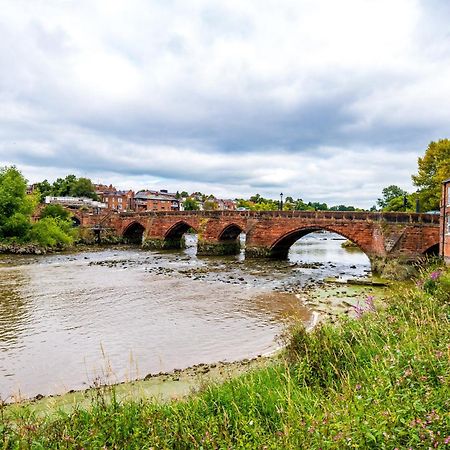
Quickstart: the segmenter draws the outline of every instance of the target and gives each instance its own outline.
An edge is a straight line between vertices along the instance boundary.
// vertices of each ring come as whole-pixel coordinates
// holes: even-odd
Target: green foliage
[[[70,196],[81,197],[85,197],[95,199],[97,199],[97,195],[96,195],[94,187],[90,179],[85,178],[81,177],[72,184],[70,192]]]
[[[71,222],[53,217],[47,217],[40,220],[33,225],[29,233],[29,237],[32,242],[35,242],[45,247],[53,247],[64,246],[72,244],[74,240],[74,231]]]
[[[366,449],[423,448],[445,448],[449,440],[450,419],[448,413],[450,409],[448,343],[450,339],[449,314],[450,288],[450,269],[441,269],[437,272],[425,273],[417,285],[407,285],[394,290],[388,302],[376,311],[364,313],[359,319],[343,319],[339,325],[321,324],[309,333],[301,326],[293,327],[287,337],[285,360],[275,361],[271,367],[256,370],[220,385],[208,385],[202,392],[185,400],[159,404],[149,400],[118,402],[113,388],[95,389],[90,409],[77,407],[70,413],[37,417],[29,409],[20,406],[10,414],[7,407],[0,416],[0,442],[6,448],[122,448],[213,449],[218,448],[317,449],[362,448]],[[427,280],[433,281],[433,290],[428,289]]]
[[[27,185],[26,181],[20,172],[13,166],[0,169],[0,238],[9,238],[14,237],[21,238],[25,236],[31,225],[30,221],[30,217],[36,205],[36,199],[34,195],[26,196],[26,189]]]
[[[387,210],[392,210],[390,209],[386,209],[391,201],[401,199],[402,202],[404,197],[408,193],[396,185],[390,185],[382,190],[382,198],[377,199],[377,203],[380,208]]]
[[[188,211],[199,210],[199,206],[197,202],[197,201],[192,198],[188,197],[183,203],[184,210]]]
[[[36,223],[32,223],[31,216],[36,207],[38,199],[35,195],[26,195],[26,181],[20,172],[14,167],[5,167],[0,170],[0,239],[4,242],[19,242],[23,243],[32,242],[47,247],[62,246],[73,243],[73,232],[68,213],[55,205],[50,205],[43,209],[43,219]]]
[[[385,207],[383,207],[383,211],[387,211],[410,212],[415,212],[415,208],[416,194],[410,194],[406,195],[393,198],[387,203]],[[405,202],[405,197],[406,199],[406,205]]]
[[[336,205],[329,208],[330,211],[361,211],[361,209],[358,209],[353,206],[340,205]]]
[[[87,197],[95,200],[98,198],[93,184],[90,179],[82,177],[78,178],[72,174],[67,176],[64,178],[59,178],[54,181],[52,185],[46,180],[36,184],[36,187],[40,194],[40,201],[43,202],[46,196],[64,196]]]
[[[206,200],[203,205],[204,210],[216,210],[218,209],[218,205],[216,201],[212,200]]]
[[[44,202],[46,196],[51,196],[53,195],[52,186],[46,179],[43,181],[35,184],[35,188],[36,188],[39,194],[39,200],[41,203]]]
[[[42,210],[40,215],[41,219],[48,217],[58,218],[67,221],[71,218],[71,213],[66,209],[62,206],[58,204],[47,204]]]
[[[442,139],[436,142],[432,141],[429,145],[424,156],[418,159],[418,173],[412,176],[414,185],[418,187],[418,192],[422,211],[435,210],[439,209],[442,185],[443,180],[450,178],[450,139]]]

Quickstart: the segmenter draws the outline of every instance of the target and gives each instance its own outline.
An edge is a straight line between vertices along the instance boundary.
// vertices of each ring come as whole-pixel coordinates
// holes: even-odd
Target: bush
[[[74,239],[71,223],[57,218],[47,217],[40,220],[33,225],[29,233],[29,239],[45,247],[56,247],[58,246],[63,247],[72,244]]]

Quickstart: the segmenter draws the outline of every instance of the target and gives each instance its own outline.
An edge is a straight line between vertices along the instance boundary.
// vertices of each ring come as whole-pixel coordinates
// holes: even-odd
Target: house
[[[121,212],[129,211],[133,211],[135,208],[134,195],[134,191],[130,190],[126,191],[116,190],[115,191],[105,192],[101,195],[101,201],[107,205],[107,209]]]
[[[236,201],[229,199],[217,199],[218,209],[221,210],[236,210]]]
[[[138,212],[153,211],[180,211],[180,200],[177,198],[175,193],[170,193],[166,190],[155,191],[149,190],[140,190],[134,196],[134,210]]]

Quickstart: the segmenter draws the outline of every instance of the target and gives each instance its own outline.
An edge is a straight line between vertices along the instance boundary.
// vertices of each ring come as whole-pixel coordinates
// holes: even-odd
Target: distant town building
[[[237,206],[236,201],[229,199],[217,199],[218,209],[221,210],[236,210]]]
[[[122,212],[131,211],[135,211],[134,191],[131,190],[127,191],[123,191],[117,190],[110,192],[105,192],[100,196],[101,201],[107,205],[107,209]]]
[[[180,210],[180,200],[177,198],[175,193],[170,193],[166,190],[155,191],[149,190],[143,190],[137,192],[134,196],[134,208],[136,212],[155,211],[176,211]]]
[[[28,185],[26,189],[26,193],[27,195],[31,195],[35,192],[37,188],[37,184],[36,183],[34,184]]]
[[[95,208],[99,208],[103,209],[107,208],[107,205],[101,202],[95,201],[89,198],[83,197],[73,197],[69,196],[61,197],[49,196],[45,196],[45,204],[59,204],[68,208],[77,209],[82,207]]]
[[[441,235],[440,242],[441,254],[448,265],[450,262],[450,178],[443,182],[442,188],[441,207]]]

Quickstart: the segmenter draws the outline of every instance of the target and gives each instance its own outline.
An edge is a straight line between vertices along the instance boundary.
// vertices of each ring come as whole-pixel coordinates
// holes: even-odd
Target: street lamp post
[[[283,193],[280,193],[280,211],[284,210],[283,209]]]

